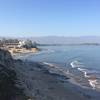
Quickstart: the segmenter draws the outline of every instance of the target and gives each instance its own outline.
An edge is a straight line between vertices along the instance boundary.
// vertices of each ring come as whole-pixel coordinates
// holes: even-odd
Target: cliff
[[[24,98],[24,94],[23,94],[21,89],[17,88],[16,85],[15,86],[17,80],[16,73],[14,70],[14,61],[12,57],[8,51],[4,50],[1,50],[0,48],[0,100],[27,100]]]

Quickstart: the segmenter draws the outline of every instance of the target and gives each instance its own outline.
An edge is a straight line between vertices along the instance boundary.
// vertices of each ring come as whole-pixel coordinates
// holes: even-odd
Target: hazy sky
[[[0,0],[0,36],[43,36],[52,35],[71,36],[77,36],[96,35],[100,35],[100,0]]]

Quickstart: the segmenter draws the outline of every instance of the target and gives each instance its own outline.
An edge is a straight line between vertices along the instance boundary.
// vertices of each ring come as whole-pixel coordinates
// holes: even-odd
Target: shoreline
[[[58,84],[59,82],[60,86],[59,84],[58,88],[61,87],[63,87],[58,90],[59,89],[55,89],[56,94],[54,93],[57,97],[58,95],[58,91],[62,90],[62,93],[64,94],[60,95],[60,96],[64,95],[64,99],[57,99],[58,98],[52,97],[53,95],[51,92],[50,95],[51,93],[50,97],[56,99],[50,99],[51,100],[66,100],[67,97],[66,97],[65,93],[68,93],[73,92],[73,90],[76,98],[82,98],[80,99],[82,100],[91,100],[89,99],[94,100],[98,100],[98,96],[100,99],[99,92],[100,91],[97,91],[91,88],[92,87],[87,87],[83,85],[83,86],[77,82],[76,81],[71,73],[68,72],[70,71],[66,71],[63,69],[50,63],[44,62],[36,62],[23,59],[24,58],[26,58],[30,56],[31,55],[37,54],[39,52],[32,53],[34,52],[30,53],[32,52],[28,53],[23,54],[21,52],[18,57],[18,55],[17,55],[14,57],[17,62],[17,64],[15,61],[15,65],[19,68],[16,69],[18,74],[19,74],[18,77],[20,81],[20,83],[22,82],[21,86],[19,83],[19,85],[17,84],[19,87],[23,87],[24,91],[26,95],[26,96],[31,97],[28,99],[33,100],[31,99],[36,100],[50,100],[48,99],[50,98],[46,99],[43,99],[41,96],[41,99],[39,99],[39,96],[40,96],[38,93],[38,97],[36,97],[34,93],[38,90],[32,85],[34,85],[34,83],[38,89],[39,87],[39,91],[42,91],[43,92],[41,88],[43,87],[45,88],[52,88],[48,86],[46,87],[44,85],[50,84],[50,85],[52,84],[52,87],[55,88],[53,85]],[[53,77],[52,78],[48,80],[47,78],[43,79],[44,77],[48,76],[49,74],[49,77]],[[81,100],[79,99],[75,99],[70,97],[71,98],[67,100]],[[53,80],[52,82],[54,82],[54,83],[48,83],[47,81],[50,81],[51,82],[51,80]],[[34,78],[30,79],[30,78],[34,76],[37,76],[33,79]],[[41,84],[38,83],[38,80],[41,83],[42,82],[42,85]],[[47,96],[48,98],[48,94],[44,94]],[[40,73],[40,75],[36,75],[39,73]],[[26,78],[26,77],[29,79],[28,81]],[[34,98],[38,98],[38,99],[32,99]],[[35,79],[37,82],[34,82]],[[69,89],[67,90],[65,91],[65,89]],[[69,90],[72,90],[70,92],[69,91]],[[77,95],[79,96],[76,97],[76,95]],[[36,84],[38,84],[39,84],[38,86]],[[32,89],[32,90],[29,89],[33,88]],[[43,78],[42,76],[43,74]],[[41,81],[45,81],[43,82]],[[47,84],[45,83],[47,82]],[[48,89],[47,91],[49,91]],[[87,94],[86,92],[87,90]],[[39,79],[38,78],[39,76]],[[41,86],[39,86],[40,85],[41,85]]]
[[[30,61],[25,62],[21,60],[18,61],[14,63],[17,67],[16,66],[16,71],[17,71],[19,79],[21,84],[19,86],[21,85],[24,89],[25,94],[29,97],[30,97],[30,100],[32,100],[34,97],[34,100],[66,100],[67,96],[70,98],[67,100],[90,100],[91,97],[92,99],[92,95],[90,94],[96,93],[94,94],[98,94],[97,92],[91,89],[87,89],[83,88],[80,86],[76,84],[74,84],[72,79],[67,74],[66,77],[61,73],[62,74],[59,74],[60,70],[59,72],[53,68],[56,66],[51,65],[47,65],[43,63],[39,62],[28,62]],[[91,100],[99,100],[95,97],[96,98]],[[85,93],[85,91],[89,91],[89,93]],[[95,95],[98,96],[100,95]],[[48,99],[51,98],[53,99]],[[44,98],[43,96],[44,94]]]
[[[32,51],[21,53],[22,52],[18,53],[11,53],[11,54],[14,60],[15,59],[20,59],[24,57],[25,57],[36,54],[39,50],[37,50],[33,52],[34,51]]]
[[[16,99],[23,100],[67,100],[65,99],[72,100],[98,100],[99,96],[99,91],[97,94],[97,92],[92,90],[92,91],[88,89],[85,89],[70,81],[72,79],[66,70],[63,69],[56,65],[54,65],[50,63],[44,62],[40,62],[26,61],[19,59],[13,59],[10,53],[6,51],[1,50],[1,59],[2,57],[0,68],[1,66],[1,75],[6,75],[7,78],[6,79],[1,77],[2,78],[2,82],[7,79],[6,85],[5,83],[4,86],[6,86],[8,87],[3,89],[7,91],[5,91],[3,92],[9,94],[9,92],[5,89],[7,89],[11,90],[11,94],[13,95],[9,95],[9,99],[10,97],[12,98],[18,100]],[[3,97],[6,98],[7,95]],[[12,81],[14,82],[12,85]],[[23,57],[26,56],[25,54]],[[10,84],[11,86],[7,85]],[[3,84],[1,85],[2,87],[3,85]],[[12,93],[15,92],[15,94]],[[3,67],[3,72],[2,70]],[[9,65],[9,69],[8,67]],[[9,80],[10,79],[12,80]]]

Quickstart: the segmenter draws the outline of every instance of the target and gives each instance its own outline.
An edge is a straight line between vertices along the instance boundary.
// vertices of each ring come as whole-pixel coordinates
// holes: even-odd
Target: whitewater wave
[[[96,71],[92,71],[88,69],[86,69],[84,65],[82,65],[84,64],[78,61],[74,61],[70,63],[72,64],[69,65],[73,65],[71,67],[73,68],[71,69],[76,69],[81,72],[83,73],[84,78],[88,79],[87,80],[87,81],[92,88],[92,89],[96,89],[99,88],[100,90],[100,80],[97,80],[97,77],[95,75]],[[56,73],[62,75],[69,76],[70,77],[71,75],[71,79],[73,77],[74,79],[74,74],[73,76],[71,72],[70,74],[70,71],[67,69],[65,69],[61,67],[56,66],[56,64],[45,62],[43,62],[43,64],[49,66],[49,72],[52,73]],[[98,71],[97,73],[99,73]]]
[[[76,60],[72,62],[69,64],[73,67],[72,68],[84,67],[83,65],[84,64],[80,62]]]
[[[44,65],[48,65],[46,66],[47,69],[47,66],[49,66],[48,69],[50,73],[55,73],[61,75],[62,75],[68,78],[69,76],[70,78],[70,75],[69,70],[64,67],[59,66],[55,64],[46,62],[43,62]]]
[[[100,88],[100,79],[97,77],[100,77],[100,73],[100,72],[94,70],[90,70],[85,67],[84,64],[76,60],[74,62],[73,60],[70,64],[73,69],[77,69],[79,71],[83,73],[85,79],[86,77],[91,87],[94,89]],[[98,73],[99,75],[97,75]]]
[[[50,63],[44,62],[42,63],[51,67],[54,67],[54,65]]]

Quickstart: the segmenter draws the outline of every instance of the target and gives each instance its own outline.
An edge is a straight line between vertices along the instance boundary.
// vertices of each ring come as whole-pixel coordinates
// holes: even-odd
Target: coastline
[[[33,49],[31,50],[22,52],[14,53],[10,52],[13,58],[16,59],[21,59],[21,58],[29,56],[35,54],[40,50],[37,49]]]
[[[23,59],[22,58],[22,61],[20,57],[26,58],[34,54],[28,53],[24,55],[24,53],[20,56],[19,55],[19,59],[15,58],[15,60],[8,51],[1,50],[1,59],[2,58],[0,63],[1,63],[1,71],[2,69],[3,67],[3,74],[2,71],[1,72],[1,76],[2,74],[5,75],[7,77],[6,79],[1,77],[2,78],[1,81],[5,80],[7,81],[5,85],[7,88],[2,89],[5,90],[9,88],[9,90],[11,90],[11,95],[10,95],[12,98],[12,95],[15,100],[17,99],[22,100],[67,100],[65,99],[72,100],[100,100],[97,98],[100,98],[100,92],[92,89],[93,88],[85,88],[76,82],[75,83],[74,77],[78,75],[76,74],[75,76],[71,75],[69,71],[66,68],[66,70],[61,67],[60,66],[45,62],[35,62]],[[10,79],[12,79],[9,84],[13,84],[10,86],[8,85],[8,81]],[[13,94],[11,89],[15,89],[14,90],[15,94]],[[4,95],[5,93],[9,94],[9,92],[8,91],[4,91]],[[10,83],[13,81],[14,83],[15,84]],[[82,77],[80,74],[80,78]],[[8,76],[9,74],[10,78]],[[2,83],[1,87],[3,85]],[[4,96],[5,97],[8,95]],[[13,74],[14,73],[16,74]],[[17,97],[14,97],[15,96]]]
[[[91,89],[85,89],[76,84],[76,82],[74,85],[73,81],[70,76],[66,75],[65,77],[64,74],[60,72],[62,70],[58,70],[55,66],[46,64],[47,63],[35,62],[31,62],[27,61],[27,62],[20,60],[16,60],[15,63],[15,69],[19,79],[19,85],[17,84],[19,87],[23,87],[24,91],[26,95],[27,96],[28,96],[30,100],[66,100],[67,97],[68,99],[69,100],[97,100],[98,96],[99,96],[97,92]],[[91,95],[93,92],[93,95],[95,92],[96,96]],[[88,93],[85,92],[87,91]]]

